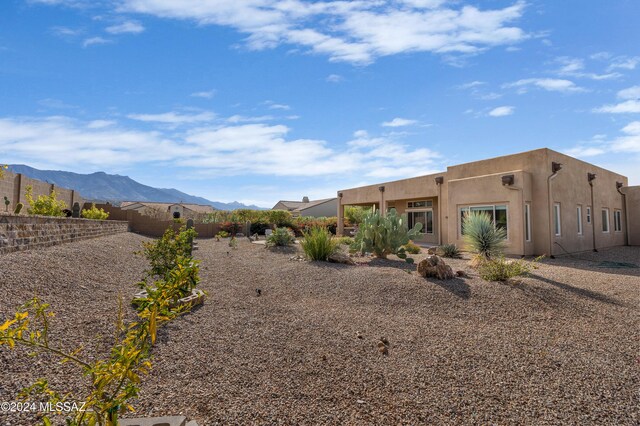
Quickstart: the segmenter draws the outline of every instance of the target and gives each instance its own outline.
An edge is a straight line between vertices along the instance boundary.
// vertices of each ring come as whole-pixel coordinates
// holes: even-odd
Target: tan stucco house
[[[134,210],[144,215],[153,216],[163,215],[167,218],[172,218],[174,213],[178,213],[180,218],[192,218],[194,219],[206,214],[214,212],[216,209],[209,205],[203,205],[187,203],[167,203],[155,202],[123,201],[120,206],[122,210]]]
[[[337,198],[332,198],[317,200],[309,200],[309,198],[305,196],[301,201],[290,201],[280,200],[271,210],[286,210],[291,212],[294,217],[302,216],[309,217],[331,217],[335,215],[338,203]]]
[[[344,207],[350,205],[375,206],[385,212],[392,208],[407,214],[410,227],[417,222],[422,222],[424,235],[422,243],[462,245],[462,219],[468,211],[481,211],[489,214],[495,225],[507,229],[507,253],[517,255],[557,255],[623,245],[640,245],[640,186],[628,187],[627,177],[548,149],[544,148],[526,152],[448,167],[446,172],[338,191],[338,234],[344,232]]]

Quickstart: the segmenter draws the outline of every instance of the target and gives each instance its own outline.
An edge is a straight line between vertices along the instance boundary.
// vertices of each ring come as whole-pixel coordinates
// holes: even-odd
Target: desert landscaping
[[[230,424],[636,424],[640,421],[639,396],[640,269],[620,265],[640,263],[639,247],[620,247],[554,259],[543,259],[530,275],[503,282],[484,282],[470,265],[467,252],[462,259],[445,259],[448,265],[469,275],[448,280],[426,279],[415,273],[416,268],[392,255],[385,259],[354,255],[355,266],[303,260],[301,246],[267,248],[240,237],[234,249],[226,239],[199,239],[194,256],[200,263],[200,288],[208,294],[204,303],[160,328],[151,356],[152,370],[142,379],[139,397],[130,401],[136,411],[123,417],[183,415],[203,425]],[[1,279],[0,320],[5,320],[34,295],[51,305],[55,315],[50,326],[50,339],[59,341],[69,351],[82,345],[85,358],[107,356],[114,338],[120,294],[125,302],[123,312],[128,320],[136,316],[129,303],[147,263],[136,253],[149,238],[129,232],[0,256]],[[21,389],[46,376],[52,389],[82,392],[85,381],[74,364],[60,364],[54,356],[43,354],[30,358],[25,348],[0,351],[3,379],[0,385],[0,401],[15,400]],[[9,426],[36,424],[39,413],[0,413],[0,423]],[[426,256],[425,249],[414,257],[417,262]],[[61,416],[52,417],[55,422],[64,422]]]

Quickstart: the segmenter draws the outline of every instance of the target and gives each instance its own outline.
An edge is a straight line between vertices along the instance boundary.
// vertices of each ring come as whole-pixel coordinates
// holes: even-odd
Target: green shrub
[[[275,229],[272,234],[267,237],[266,242],[266,247],[284,246],[288,246],[294,243],[295,239],[293,232],[289,229],[284,227],[280,227]]]
[[[225,238],[229,237],[230,233],[224,230],[220,230],[216,235],[216,238]]]
[[[486,259],[502,254],[505,244],[507,234],[505,229],[499,227],[496,228],[488,214],[475,212],[471,212],[463,218],[463,239],[468,250],[473,252]]]
[[[535,259],[533,262],[529,262],[522,260],[507,260],[502,256],[495,258],[487,259],[481,262],[478,267],[478,272],[483,279],[487,281],[506,281],[512,277],[527,275],[534,269],[536,269],[535,262],[539,259]]]
[[[412,241],[408,241],[410,242],[403,246],[404,247],[406,252],[410,254],[419,254],[421,251],[421,247],[417,245]]]
[[[26,188],[25,199],[29,204],[28,213],[30,214],[48,216],[55,216],[62,217],[66,214],[62,211],[68,207],[65,202],[57,199],[57,195],[55,191],[52,191],[49,196],[41,195],[34,201],[32,188],[29,184]]]
[[[275,225],[277,227],[289,227],[292,223],[292,215],[289,211],[283,210],[268,210],[264,212],[268,223]]]
[[[83,218],[99,220],[105,220],[109,217],[109,213],[105,212],[102,208],[98,209],[95,205],[95,203],[93,203],[90,209],[83,209],[81,213],[81,215]]]
[[[458,258],[461,256],[460,252],[458,248],[455,244],[448,244],[440,246],[442,253],[443,258],[444,257],[451,258]]]
[[[14,214],[16,215],[20,214],[21,211],[24,206],[23,203],[19,202],[16,206],[14,210]]]
[[[391,209],[385,216],[381,215],[379,211],[372,211],[364,220],[361,224],[355,237],[355,240],[351,247],[351,251],[358,251],[363,254],[366,253],[373,253],[376,257],[385,258],[390,254],[394,254],[408,263],[413,263],[413,259],[407,256],[404,246],[409,243],[410,239],[419,235],[422,228],[422,223],[417,223],[411,231],[408,228],[406,215],[398,215],[395,209]]]
[[[353,206],[347,206],[344,210],[344,216],[349,225],[358,225],[363,222],[365,218],[371,213],[371,207]]]
[[[303,239],[300,243],[306,255],[310,260],[319,261],[327,261],[330,255],[334,253],[338,246],[338,240],[333,237],[333,235],[324,228],[318,227],[314,227],[303,233]]]
[[[192,250],[192,243],[197,234],[193,228],[187,230],[184,226],[179,231],[175,231],[171,228],[167,229],[162,237],[154,242],[149,242],[143,243],[143,253],[149,261],[151,268],[147,272],[148,276],[154,277],[165,278],[176,266],[178,257],[190,258]]]
[[[336,239],[339,245],[340,244],[350,246],[354,241],[353,237],[346,236],[342,236],[337,238]]]

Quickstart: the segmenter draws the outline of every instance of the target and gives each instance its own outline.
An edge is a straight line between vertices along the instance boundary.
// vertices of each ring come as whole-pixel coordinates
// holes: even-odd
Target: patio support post
[[[380,192],[380,202],[379,204],[382,216],[386,216],[387,212],[387,208],[386,204],[385,195],[384,197],[385,186],[380,186],[378,188]]]
[[[336,234],[339,236],[344,236],[344,206],[342,203],[343,192],[338,192],[338,201],[337,206],[338,204],[337,219],[337,227]]]

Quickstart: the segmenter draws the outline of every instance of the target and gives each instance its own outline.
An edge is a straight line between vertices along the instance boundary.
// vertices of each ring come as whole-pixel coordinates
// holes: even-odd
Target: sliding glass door
[[[434,234],[433,215],[433,210],[423,210],[421,211],[411,211],[407,212],[409,228],[411,229],[417,223],[422,223],[422,228],[421,232],[427,234]]]

